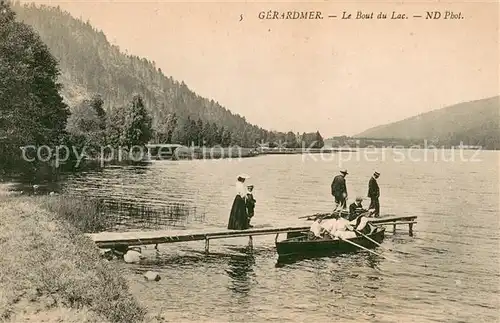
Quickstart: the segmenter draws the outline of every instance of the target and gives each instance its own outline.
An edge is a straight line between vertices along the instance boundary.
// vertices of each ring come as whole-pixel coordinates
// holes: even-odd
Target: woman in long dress
[[[239,230],[248,229],[248,216],[246,206],[247,190],[244,184],[245,180],[250,176],[243,174],[238,176],[236,184],[236,195],[234,199],[229,218],[228,229]]]

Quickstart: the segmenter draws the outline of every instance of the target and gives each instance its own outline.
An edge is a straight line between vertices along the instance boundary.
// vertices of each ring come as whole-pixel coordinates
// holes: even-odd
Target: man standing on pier
[[[369,209],[374,209],[374,216],[379,218],[380,214],[380,207],[379,202],[380,190],[377,181],[381,173],[375,172],[371,178],[370,177],[368,191],[368,196],[371,200],[370,204]]]
[[[337,209],[338,209],[340,205],[340,209],[343,209],[347,207],[346,202],[347,197],[347,193],[346,182],[345,177],[348,173],[346,169],[342,169],[340,172],[340,175],[337,175],[332,182],[331,187],[331,193],[334,198],[335,198],[336,208]]]

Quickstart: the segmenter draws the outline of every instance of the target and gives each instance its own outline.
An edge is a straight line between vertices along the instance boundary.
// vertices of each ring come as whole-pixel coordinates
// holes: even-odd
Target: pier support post
[[[205,239],[205,253],[208,254],[209,252],[209,239]]]
[[[409,223],[409,236],[412,237],[413,235],[413,223]]]
[[[393,234],[396,234],[396,225],[394,222],[393,227]]]
[[[249,240],[248,247],[251,252],[253,249],[253,237],[251,236],[249,236]]]

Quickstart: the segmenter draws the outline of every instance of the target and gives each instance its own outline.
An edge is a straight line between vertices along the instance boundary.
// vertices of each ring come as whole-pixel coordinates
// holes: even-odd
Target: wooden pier
[[[194,241],[205,241],[205,252],[209,252],[209,246],[210,240],[227,238],[244,237],[249,237],[249,247],[253,248],[253,236],[268,235],[284,233],[290,233],[301,232],[309,230],[309,226],[298,226],[296,227],[291,227],[238,230],[221,230],[206,232],[198,232],[189,230],[167,231],[133,232],[107,232],[92,234],[87,234],[96,244],[99,248],[125,250],[130,246],[154,245],[156,249],[159,244]]]
[[[383,217],[375,218],[371,218],[370,217],[369,222],[376,225],[393,225],[393,234],[397,233],[396,232],[396,227],[399,225],[408,225],[409,227],[409,236],[413,236],[413,225],[417,223],[416,221],[417,217],[418,216],[385,216]]]
[[[205,252],[209,253],[209,248],[210,240],[219,239],[241,237],[249,237],[249,247],[253,249],[253,236],[270,235],[275,234],[277,240],[279,233],[295,233],[308,231],[311,226],[296,226],[294,227],[268,228],[264,228],[241,230],[218,230],[203,232],[192,230],[169,230],[157,231],[135,232],[105,232],[86,235],[92,239],[99,248],[108,249],[113,249],[125,251],[131,246],[151,245],[155,245],[155,249],[160,244],[195,241],[205,241]],[[409,235],[413,237],[413,226],[416,222],[417,216],[385,216],[377,218],[370,218],[368,221],[376,225],[393,225],[393,233],[396,233],[396,226],[401,225],[409,225]]]

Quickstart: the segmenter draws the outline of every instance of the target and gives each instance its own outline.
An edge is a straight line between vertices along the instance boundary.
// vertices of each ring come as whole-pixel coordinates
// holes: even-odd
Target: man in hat
[[[368,188],[368,196],[371,200],[371,202],[369,208],[374,210],[374,214],[372,214],[376,217],[380,217],[380,207],[379,202],[380,190],[377,181],[378,177],[379,179],[380,173],[378,172],[374,172],[373,176],[370,178]]]
[[[343,169],[340,171],[340,175],[335,176],[334,180],[332,181],[331,188],[331,193],[335,200],[336,206],[336,210],[340,205],[341,209],[343,209],[347,207],[346,202],[347,197],[347,193],[346,182],[345,177],[348,173],[346,169]]]
[[[350,205],[349,208],[349,221],[351,221],[358,217],[361,214],[366,212],[366,210],[364,210],[362,204],[361,204],[363,199],[361,196],[357,196],[355,202]]]

